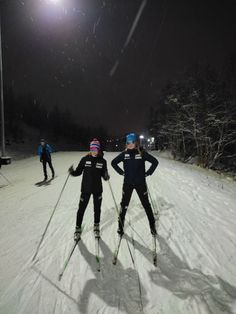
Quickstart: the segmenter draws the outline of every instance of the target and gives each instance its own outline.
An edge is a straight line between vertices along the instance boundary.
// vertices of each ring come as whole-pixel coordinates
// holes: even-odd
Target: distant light
[[[148,138],[148,142],[150,142],[150,138]]]
[[[142,135],[139,136],[140,139],[144,139],[144,136]]]
[[[155,140],[154,136],[153,138],[152,136],[151,141],[154,142]]]

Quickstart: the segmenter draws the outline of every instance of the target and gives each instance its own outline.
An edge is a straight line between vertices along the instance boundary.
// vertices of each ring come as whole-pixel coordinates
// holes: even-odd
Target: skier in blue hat
[[[138,137],[135,133],[129,133],[126,137],[126,149],[122,152],[114,159],[112,160],[111,164],[118,174],[124,176],[123,189],[123,194],[121,202],[121,207],[119,215],[118,228],[118,233],[121,237],[124,233],[124,225],[125,217],[127,210],[132,194],[133,190],[135,189],[144,208],[149,221],[151,233],[154,237],[157,234],[155,224],[155,220],[151,206],[148,196],[146,181],[146,176],[152,175],[158,165],[158,160],[140,147],[139,148]],[[146,172],[145,168],[145,164],[146,160],[152,164]],[[123,162],[123,169],[117,164]]]

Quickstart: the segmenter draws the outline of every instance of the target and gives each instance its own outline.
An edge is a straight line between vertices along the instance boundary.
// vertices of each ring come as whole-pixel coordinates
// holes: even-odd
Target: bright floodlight
[[[50,2],[56,4],[60,2],[60,0],[47,0]]]

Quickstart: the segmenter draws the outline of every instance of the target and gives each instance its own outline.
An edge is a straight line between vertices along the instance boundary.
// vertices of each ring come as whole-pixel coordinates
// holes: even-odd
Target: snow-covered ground
[[[112,265],[112,257],[117,241],[117,214],[108,183],[103,183],[104,188],[101,223],[101,272],[96,272],[95,243],[93,233],[93,207],[91,202],[85,212],[83,237],[73,255],[61,281],[58,281],[58,275],[73,243],[73,236],[77,206],[80,194],[81,177],[74,178],[70,177],[63,193],[37,257],[36,263],[30,262],[67,177],[67,169],[72,164],[76,165],[84,153],[57,153],[52,156],[57,176],[48,186],[36,186],[35,183],[43,178],[41,166],[37,157],[16,161],[12,165],[2,168],[1,172],[11,181],[12,185],[4,186],[8,183],[0,175],[0,222],[0,314],[107,313],[187,314],[192,313],[236,313],[236,183],[211,172],[163,158],[159,158],[159,167],[152,177],[146,178],[155,209],[160,211],[158,265],[153,267],[151,250],[152,244],[146,217],[135,192],[131,201],[127,216],[132,228],[126,224],[127,238],[122,241],[117,266]],[[108,162],[112,185],[117,202],[121,199],[122,178],[111,169],[110,162],[116,153],[104,153]],[[134,265],[127,247],[126,239],[129,243],[134,260]]]

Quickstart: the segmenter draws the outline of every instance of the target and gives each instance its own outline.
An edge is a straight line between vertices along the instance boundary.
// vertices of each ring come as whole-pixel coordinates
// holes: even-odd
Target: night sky
[[[146,128],[148,109],[151,105],[155,105],[158,93],[168,80],[178,79],[190,65],[196,62],[209,63],[221,69],[232,52],[236,50],[236,1],[183,0],[47,0],[6,0],[1,3],[4,81],[6,87],[12,85],[15,93],[31,93],[45,105],[50,108],[57,104],[60,108],[68,108],[73,114],[79,124],[94,126],[100,124],[109,129],[110,133],[119,135],[128,131],[142,132]]]

